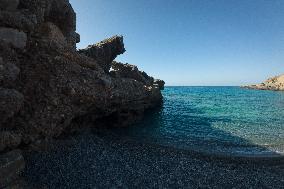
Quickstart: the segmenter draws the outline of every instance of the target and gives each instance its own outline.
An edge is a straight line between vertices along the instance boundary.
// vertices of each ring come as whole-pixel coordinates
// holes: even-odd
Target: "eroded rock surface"
[[[76,32],[76,15],[68,0],[0,0],[0,112],[0,134],[2,138],[0,146],[0,153],[4,150],[11,150],[18,147],[22,144],[28,145],[37,141],[56,137],[72,129],[73,122],[80,120],[95,122],[94,126],[107,119],[112,125],[123,126],[128,125],[143,116],[143,112],[147,109],[153,107],[162,102],[162,96],[160,90],[163,83],[157,84],[154,79],[133,65],[114,62],[115,57],[125,52],[125,49],[122,36],[115,36],[76,52],[76,43],[80,41],[80,36]]]
[[[154,84],[158,86],[160,90],[163,90],[164,88],[165,82],[163,80],[157,79],[155,81],[154,79]]]
[[[19,4],[19,0],[0,0],[0,9],[14,11],[12,10],[16,10]]]
[[[260,84],[253,85],[247,86],[243,86],[246,88],[252,89],[265,90],[276,90],[274,91],[284,90],[284,75],[279,75],[281,76],[275,76],[277,77],[270,78],[264,82]]]
[[[126,64],[121,63],[114,61],[113,61],[112,65],[112,69],[111,74],[116,78],[126,78],[133,79],[142,83],[146,85],[153,85],[154,81],[154,78],[149,76],[144,72],[139,71],[139,70],[137,67],[137,66],[126,63]]]
[[[80,36],[76,31],[76,15],[68,0],[0,0],[0,127],[0,188],[6,188],[23,187],[22,181],[17,179],[18,175],[24,167],[24,160],[19,150],[12,150],[26,146],[36,146],[44,141],[49,141],[56,137],[73,130],[76,124],[79,128],[84,127],[84,122],[91,122],[95,126],[104,126],[110,124],[114,126],[126,126],[141,118],[145,110],[160,104],[162,100],[161,90],[165,82],[155,80],[144,72],[139,71],[137,67],[133,65],[114,62],[115,57],[125,52],[123,36],[115,36],[76,52],[76,45],[80,40]]]
[[[17,148],[21,143],[22,142],[22,138],[21,134],[7,131],[2,131],[4,132],[0,132],[0,151],[6,150],[9,149]]]
[[[105,72],[109,72],[110,69],[112,65],[112,61],[119,55],[124,53],[125,51],[123,40],[123,36],[114,36],[112,37],[104,40],[94,45],[89,46],[85,49],[80,49],[79,52],[96,60],[97,64],[101,66],[104,70]]]
[[[1,114],[0,120],[0,124],[6,121],[8,118],[12,118],[17,112],[19,112],[23,105],[24,101],[24,96],[19,92],[13,89],[9,89],[1,88],[0,86],[0,116]]]
[[[27,40],[27,34],[21,31],[19,31],[15,29],[10,28],[0,27],[0,39],[4,41],[4,42],[11,43],[14,47],[19,48],[24,48],[26,46]]]
[[[0,56],[0,85],[12,85],[12,84],[17,78],[20,72],[19,68],[15,65],[11,63],[4,63],[3,59]]]

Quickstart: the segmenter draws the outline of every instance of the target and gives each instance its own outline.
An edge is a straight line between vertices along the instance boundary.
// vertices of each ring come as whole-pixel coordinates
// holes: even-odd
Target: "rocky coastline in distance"
[[[266,90],[283,91],[284,91],[284,74],[274,77],[270,78],[264,82],[259,84],[253,85],[243,86],[241,87],[249,89]]]
[[[20,149],[39,144],[43,141],[48,141],[84,126],[75,124],[81,121],[88,122],[93,122],[95,126],[103,123],[118,126],[127,126],[142,117],[145,110],[160,105],[163,99],[161,91],[164,87],[165,81],[157,80],[141,71],[134,65],[120,63],[114,61],[117,56],[125,52],[123,36],[115,36],[81,50],[76,50],[76,45],[80,40],[80,36],[76,31],[76,14],[68,0],[0,0],[0,110],[1,114],[0,121],[0,188],[9,188],[21,183],[17,178],[26,165]]]

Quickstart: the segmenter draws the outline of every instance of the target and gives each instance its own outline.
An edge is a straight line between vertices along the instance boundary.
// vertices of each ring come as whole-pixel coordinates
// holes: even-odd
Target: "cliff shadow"
[[[137,123],[131,126],[126,128],[113,127],[106,129],[110,132],[113,132],[121,137],[125,136],[140,141],[147,143],[152,143],[164,146],[173,147],[179,149],[193,151],[204,154],[226,157],[261,158],[283,157],[278,153],[266,147],[255,144],[251,141],[215,127],[214,124],[219,122],[224,123],[231,123],[233,120],[223,117],[222,118],[205,116],[204,112],[200,109],[190,106],[186,106],[186,109],[172,111],[170,106],[164,103],[161,107],[154,108],[146,111],[143,119]]]

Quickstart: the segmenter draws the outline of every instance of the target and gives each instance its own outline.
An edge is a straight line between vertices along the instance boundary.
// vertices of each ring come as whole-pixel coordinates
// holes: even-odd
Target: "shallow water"
[[[222,154],[226,155],[249,156],[272,156],[284,155],[284,92],[266,91],[250,90],[237,87],[166,87],[163,93],[164,99],[164,103],[161,109],[149,112],[142,121],[129,128],[118,128],[114,131],[145,142],[154,143],[179,148],[193,150],[201,152]]]

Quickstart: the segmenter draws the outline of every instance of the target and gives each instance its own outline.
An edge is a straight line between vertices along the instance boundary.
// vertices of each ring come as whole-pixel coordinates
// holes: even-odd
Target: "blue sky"
[[[268,77],[284,73],[284,0],[70,0],[77,14],[77,30],[81,37],[81,43],[78,44],[78,48],[84,48],[89,44],[93,44],[113,35],[119,34],[123,35],[127,52],[116,59],[119,61],[134,64],[154,77],[164,79],[168,85],[240,85],[261,82]]]

